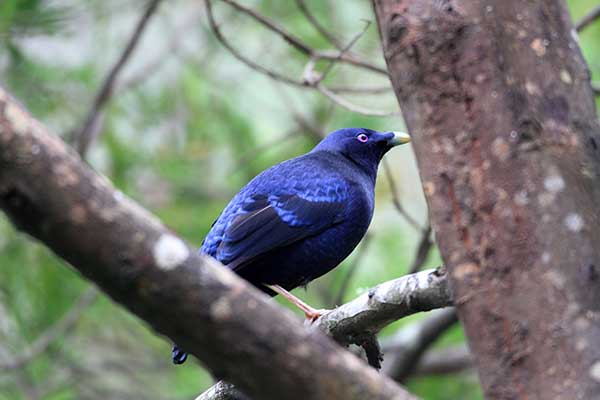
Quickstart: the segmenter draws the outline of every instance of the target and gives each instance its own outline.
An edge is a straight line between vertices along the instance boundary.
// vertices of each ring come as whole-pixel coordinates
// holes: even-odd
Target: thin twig
[[[391,168],[388,163],[384,158],[382,161],[385,173],[387,177],[389,183],[393,198],[393,203],[398,212],[401,214],[412,227],[419,231],[423,231],[423,229],[417,221],[411,216],[407,212],[402,205],[398,196],[397,186],[392,173]]]
[[[598,83],[592,82],[591,84],[593,92],[595,96],[600,96],[600,83]]]
[[[178,55],[181,47],[184,42],[181,38],[193,25],[197,23],[198,15],[193,16],[174,28],[170,34],[169,41],[162,51],[153,59],[133,73],[129,76],[124,77],[116,84],[116,93],[121,93],[136,87],[141,84],[149,78],[155,75],[158,70],[169,60],[172,58],[172,54]]]
[[[421,238],[417,247],[414,259],[409,270],[409,273],[415,273],[419,271],[422,267],[426,261],[431,250],[433,246],[433,243],[431,239],[431,225],[428,223],[426,227],[422,231]]]
[[[466,344],[463,344],[436,350],[431,349],[425,353],[415,368],[414,375],[430,375],[453,374],[467,370],[473,367],[474,362],[473,357]]]
[[[328,86],[329,90],[333,93],[342,93],[365,94],[371,94],[375,95],[393,91],[392,85],[387,84],[382,86],[371,86],[373,87],[366,86],[362,87],[342,86]]]
[[[389,376],[400,382],[405,381],[408,376],[413,372],[415,367],[427,349],[431,347],[437,339],[458,321],[458,317],[454,308],[448,308],[440,310],[436,310],[429,316],[402,329],[395,334],[383,347],[388,355],[386,362],[384,364],[384,373]],[[395,351],[390,354],[389,347],[394,347]]]
[[[351,111],[357,113],[367,116],[380,117],[384,117],[398,116],[402,115],[398,112],[378,111],[370,109],[354,104],[339,96],[334,93],[321,84],[317,84],[316,87],[317,90],[328,98],[334,103]]]
[[[76,142],[76,148],[80,155],[84,158],[95,135],[95,128],[104,105],[107,103],[111,96],[118,76],[130,57],[136,47],[147,24],[161,0],[150,0],[144,13],[136,26],[134,31],[125,48],[116,63],[111,69],[100,88],[97,94],[80,130],[75,133],[74,138]]]
[[[21,368],[33,360],[49,348],[49,346],[59,338],[65,336],[76,324],[79,321],[82,314],[98,297],[98,291],[93,287],[86,290],[79,298],[69,311],[57,322],[40,335],[37,339],[17,356],[5,363],[0,364],[0,370],[4,371],[17,369]]]
[[[600,18],[600,5],[599,5],[594,8],[587,14],[578,21],[575,26],[577,32],[580,32],[592,23],[597,19]]]
[[[343,47],[340,41],[322,25],[310,11],[306,5],[304,0],[296,0],[296,4],[297,6],[312,26],[328,41],[335,47],[340,51]]]
[[[237,59],[252,69],[273,79],[300,88],[315,89],[331,100],[332,102],[353,112],[368,116],[382,117],[395,116],[400,116],[399,112],[382,112],[369,109],[354,104],[338,96],[320,83],[314,84],[315,80],[311,78],[300,80],[294,79],[280,73],[257,63],[240,53],[224,36],[214,18],[211,0],[205,0],[209,25],[218,41]],[[310,56],[309,63],[318,59],[335,60],[353,63],[348,61],[348,55],[340,55],[340,51],[334,54],[328,53],[324,57],[323,52],[315,51],[299,39],[289,33],[270,20],[252,10],[241,5],[231,0],[222,0],[242,11],[247,13],[263,24],[282,36],[285,40],[297,49]]]
[[[288,77],[280,73],[265,67],[255,62],[242,54],[229,43],[222,33],[214,18],[214,15],[212,9],[212,0],[207,0],[205,1],[209,25],[214,34],[217,39],[234,57],[252,69],[261,73],[275,80],[291,85],[302,88],[306,88],[309,86],[302,81]]]
[[[338,57],[330,62],[325,69],[320,75],[318,79],[314,84],[318,84],[325,79],[328,74],[336,64],[336,63],[342,59],[342,58],[366,32],[371,25],[371,21],[365,20],[365,25],[362,31],[356,34],[349,42],[349,43],[340,50]]]
[[[310,57],[326,60],[337,60],[381,74],[388,75],[387,70],[350,54],[343,54],[340,58],[340,51],[320,51],[316,50],[275,22],[252,9],[244,6],[233,0],[222,0],[226,3],[251,17],[270,30],[282,37],[287,42],[299,51]]]

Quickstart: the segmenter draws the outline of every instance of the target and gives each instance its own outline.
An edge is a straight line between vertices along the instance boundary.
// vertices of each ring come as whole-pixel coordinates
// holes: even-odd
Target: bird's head
[[[378,165],[385,153],[395,146],[410,142],[410,138],[406,133],[400,132],[380,132],[364,128],[344,128],[331,133],[320,142],[312,151],[326,151],[340,154],[348,158],[365,169],[370,173],[376,173]]]

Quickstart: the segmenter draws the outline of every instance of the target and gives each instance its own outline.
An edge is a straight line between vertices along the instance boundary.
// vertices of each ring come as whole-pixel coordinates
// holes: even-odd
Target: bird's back
[[[214,223],[203,243],[201,251],[224,263],[254,284],[272,283],[291,288],[308,282],[333,268],[348,255],[364,235],[372,216],[374,180],[359,170],[357,166],[343,156],[327,152],[313,152],[284,162],[267,169],[251,181],[234,197]]]

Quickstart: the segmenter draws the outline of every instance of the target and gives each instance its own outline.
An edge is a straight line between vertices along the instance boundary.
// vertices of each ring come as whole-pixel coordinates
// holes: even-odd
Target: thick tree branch
[[[281,399],[280,393],[286,393],[287,399],[410,399],[414,397],[343,349],[321,333],[304,329],[296,317],[275,304],[257,290],[212,259],[202,256],[166,228],[160,221],[111,186],[107,180],[92,170],[56,136],[52,135],[20,107],[4,90],[0,90],[0,206],[18,228],[39,239],[117,301],[201,360],[215,375],[233,383],[250,396],[263,399]]]

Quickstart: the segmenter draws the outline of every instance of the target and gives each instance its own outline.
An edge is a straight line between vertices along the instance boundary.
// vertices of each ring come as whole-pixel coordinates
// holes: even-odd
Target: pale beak
[[[395,146],[405,144],[410,142],[411,141],[410,137],[407,133],[396,131],[394,132],[390,132],[394,134],[394,136],[390,139],[388,140],[388,144],[391,146]]]

